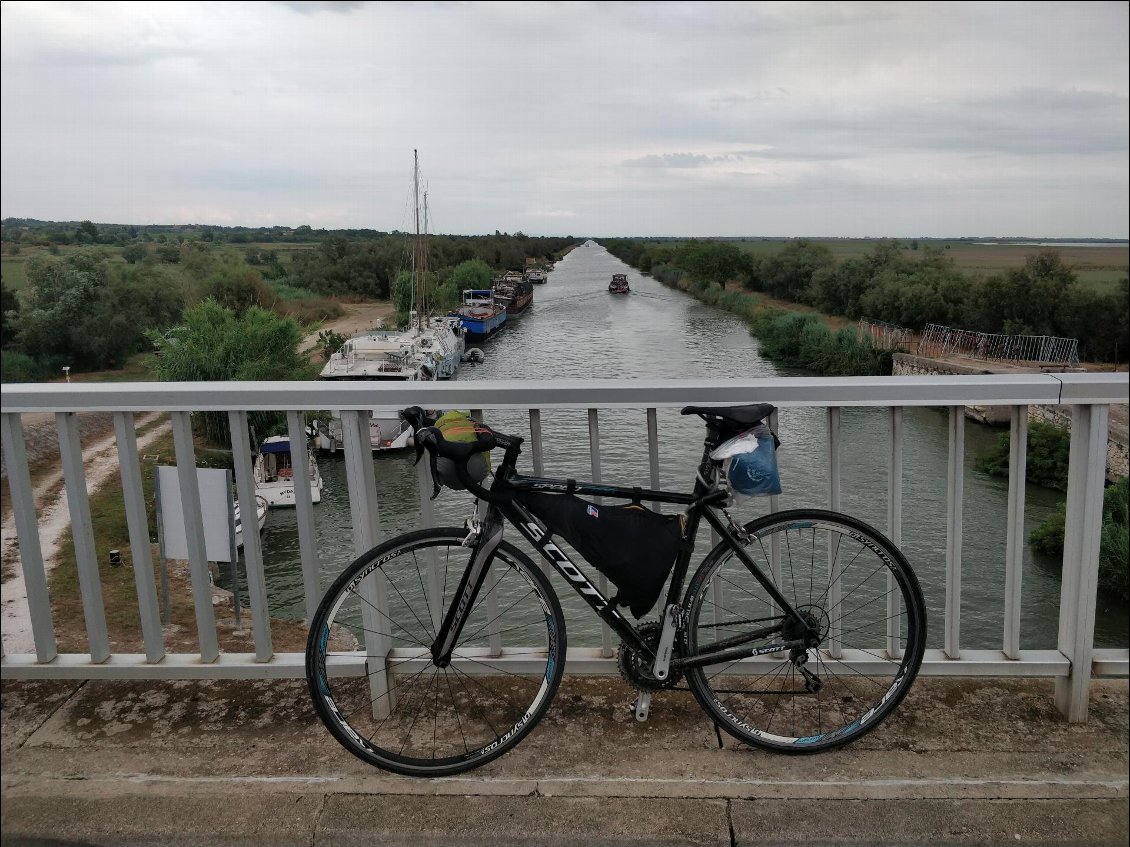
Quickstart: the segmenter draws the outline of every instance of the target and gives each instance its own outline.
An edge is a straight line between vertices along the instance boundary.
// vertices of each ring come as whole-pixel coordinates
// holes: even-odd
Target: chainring
[[[630,685],[640,691],[657,691],[673,688],[682,678],[681,671],[671,670],[667,680],[659,681],[652,676],[652,660],[642,654],[633,646],[622,640],[617,653],[617,664],[621,677]],[[640,625],[637,630],[643,641],[654,651],[658,646],[662,628],[658,622],[649,621]]]

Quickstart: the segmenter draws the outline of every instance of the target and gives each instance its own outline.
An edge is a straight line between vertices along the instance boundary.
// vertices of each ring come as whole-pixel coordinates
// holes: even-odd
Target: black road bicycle
[[[731,495],[712,450],[769,417],[775,408],[761,404],[726,408],[686,407],[682,413],[701,416],[708,434],[692,494],[522,476],[515,469],[523,439],[477,425],[476,441],[446,440],[415,408],[403,414],[416,428],[417,448],[447,464],[447,484],[465,488],[478,498],[476,514],[465,526],[412,531],[388,540],[358,558],[332,584],[312,620],[306,652],[306,676],[316,710],[334,737],[350,752],[374,766],[415,777],[451,775],[483,765],[516,746],[547,712],[564,671],[567,641],[561,605],[547,577],[521,549],[501,537],[509,522],[622,640],[617,658],[621,673],[636,690],[635,717],[646,720],[652,694],[685,682],[712,721],[740,741],[775,752],[805,754],[827,751],[859,738],[882,722],[905,696],[921,665],[927,624],[919,582],[903,554],[877,530],[847,515],[821,510],[783,510],[738,526],[726,509]],[[559,523],[535,515],[536,502],[576,500],[590,517],[608,508],[569,495],[674,504],[684,509],[675,521],[673,564],[654,566],[667,590],[657,620],[633,624],[616,606],[630,604],[639,618],[639,596],[606,597],[554,540]],[[721,537],[685,585],[696,536],[703,518]],[[495,447],[506,451],[490,482],[477,482],[467,464]],[[650,555],[653,539],[671,528],[651,525],[623,544]],[[582,548],[584,520],[568,541]],[[637,505],[628,509],[665,519]]]

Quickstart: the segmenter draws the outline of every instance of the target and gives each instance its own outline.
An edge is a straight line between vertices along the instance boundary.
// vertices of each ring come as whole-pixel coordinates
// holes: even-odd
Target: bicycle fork
[[[448,609],[430,649],[435,666],[443,668],[450,664],[451,656],[465,623],[486,579],[489,562],[502,539],[503,525],[498,516],[488,516],[479,531],[473,550],[471,563],[464,571],[453,602]]]

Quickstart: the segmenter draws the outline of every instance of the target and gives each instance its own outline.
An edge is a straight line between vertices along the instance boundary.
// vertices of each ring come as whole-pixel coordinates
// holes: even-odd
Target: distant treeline
[[[20,256],[25,282],[20,291],[0,284],[4,382],[57,378],[63,365],[75,372],[119,367],[134,353],[153,349],[152,334],[178,326],[187,307],[210,299],[239,317],[253,305],[306,326],[342,313],[337,301],[394,299],[403,317],[412,306],[411,261],[414,238],[402,234],[353,239],[338,234],[306,249],[284,251],[253,245],[241,248],[213,240],[149,243],[139,237],[124,247],[112,247],[94,239],[80,249],[49,242],[47,249]],[[575,243],[570,238],[536,238],[518,235],[430,236],[427,249],[434,311],[454,305],[462,288],[488,285],[496,272],[557,259]],[[86,237],[103,238],[100,229],[81,225]]]
[[[828,246],[804,239],[787,242],[775,253],[753,255],[730,241],[690,241],[676,245],[632,240],[610,240],[602,242],[611,253],[644,272],[671,267],[698,283],[725,285],[734,280],[747,290],[810,306],[826,313],[855,319],[863,317],[917,330],[931,323],[990,333],[1061,336],[1079,339],[1081,358],[1093,361],[1126,362],[1130,353],[1130,303],[1126,281],[1113,293],[1103,293],[1079,284],[1076,273],[1051,248],[1028,258],[1024,266],[985,276],[965,274],[939,249],[928,246],[919,251],[904,250],[898,241],[880,241],[867,254],[837,262]]]
[[[398,275],[411,267],[412,239],[404,235],[385,235],[372,239],[352,241],[340,235],[326,239],[314,250],[293,253],[287,273],[291,284],[323,295],[363,297],[373,299],[389,299]],[[467,262],[479,262],[496,272],[510,268],[525,269],[528,259],[538,263],[552,261],[576,242],[570,237],[530,237],[519,233],[515,235],[469,236],[429,236],[428,241],[428,264],[438,286],[442,286],[456,267]]]
[[[387,236],[402,239],[407,234],[394,230],[388,232],[370,229],[315,229],[308,225],[259,227],[229,227],[201,224],[153,224],[147,225],[95,223],[88,220],[64,222],[19,218],[7,218],[0,221],[0,239],[7,245],[47,246],[51,244],[62,245],[93,245],[122,246],[138,241],[160,244],[193,242],[240,244],[258,243],[277,244],[318,244],[330,239],[339,238],[351,241],[372,241]],[[512,235],[497,232],[492,236],[480,236],[487,239],[526,239],[525,235],[519,232]],[[578,241],[573,236],[565,236],[562,240],[572,243]]]

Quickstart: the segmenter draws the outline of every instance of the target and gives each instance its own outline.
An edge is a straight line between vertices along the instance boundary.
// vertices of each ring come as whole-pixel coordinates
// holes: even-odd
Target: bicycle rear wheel
[[[330,732],[348,751],[374,766],[410,776],[445,776],[478,767],[510,750],[533,728],[549,706],[564,669],[566,634],[560,604],[546,578],[522,552],[505,541],[498,546],[448,665],[439,668],[429,650],[473,552],[462,544],[466,530],[443,528],[409,533],[384,543],[359,558],[340,575],[324,597],[312,622],[306,650],[306,675],[315,708]]]
[[[689,610],[685,654],[692,657],[739,645],[750,650],[746,657],[693,668],[686,675],[697,700],[719,726],[745,743],[778,752],[804,754],[832,749],[857,739],[878,725],[902,700],[919,670],[925,645],[925,608],[918,581],[902,553],[874,528],[845,515],[816,509],[775,513],[745,525],[751,541],[743,549],[816,634],[815,646],[752,655],[755,650],[799,638],[802,631],[773,601],[769,593],[725,542],[714,549],[702,563],[688,587],[684,606]]]

